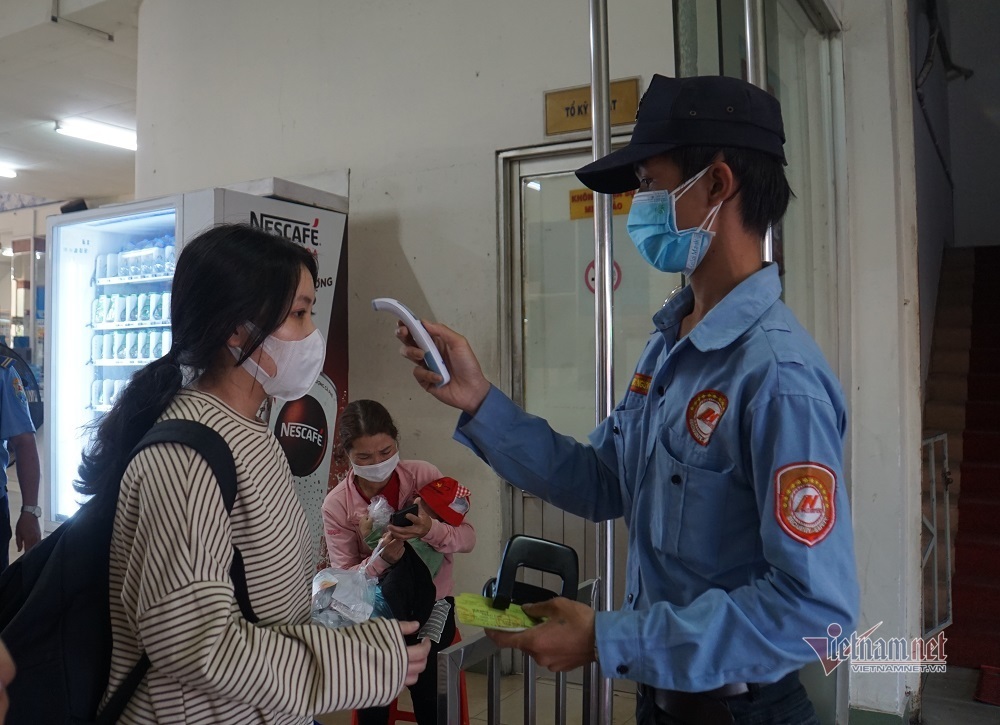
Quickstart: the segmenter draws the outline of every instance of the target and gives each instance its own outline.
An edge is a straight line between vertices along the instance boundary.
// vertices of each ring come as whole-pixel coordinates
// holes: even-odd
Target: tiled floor
[[[500,725],[523,725],[523,679],[520,674],[501,678]],[[467,672],[467,688],[469,704],[470,725],[484,725],[487,721],[486,676]],[[555,692],[554,683],[547,679],[538,679],[536,693],[536,722],[540,724],[554,723]],[[613,707],[613,725],[634,725],[635,700],[633,695],[616,692]],[[579,686],[567,685],[567,725],[575,725],[582,721],[582,692]],[[317,718],[324,725],[351,725],[350,713],[335,713]],[[405,691],[401,698],[401,706],[409,709],[409,696]]]
[[[980,674],[978,669],[954,667],[949,666],[946,672],[929,674],[923,688],[921,722],[926,725],[995,725],[1000,722],[1000,706],[978,702],[974,698]]]

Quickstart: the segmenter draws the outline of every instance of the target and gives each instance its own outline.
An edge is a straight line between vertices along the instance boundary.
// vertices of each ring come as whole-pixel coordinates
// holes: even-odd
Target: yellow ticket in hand
[[[455,596],[456,617],[460,623],[490,629],[506,631],[522,631],[535,625],[540,621],[528,616],[519,605],[511,604],[506,610],[494,609],[490,598],[474,594],[464,593]]]

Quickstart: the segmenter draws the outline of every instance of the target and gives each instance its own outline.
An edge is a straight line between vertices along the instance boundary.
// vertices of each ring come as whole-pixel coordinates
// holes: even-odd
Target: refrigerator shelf
[[[170,321],[162,322],[126,321],[128,322],[108,323],[100,323],[92,325],[92,329],[100,331],[105,330],[119,330],[126,329],[130,330],[150,328],[163,329],[169,329],[171,325]]]
[[[154,361],[154,358],[142,359],[101,359],[89,361],[95,366],[112,367],[142,367]]]
[[[115,285],[123,285],[164,282],[168,283],[172,282],[172,273],[165,275],[147,276],[137,275],[97,278],[95,283],[100,286]]]

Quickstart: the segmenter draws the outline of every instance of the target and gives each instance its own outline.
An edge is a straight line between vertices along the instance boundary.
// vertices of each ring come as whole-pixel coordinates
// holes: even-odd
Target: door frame
[[[522,236],[519,224],[521,218],[519,184],[521,163],[537,161],[553,161],[590,150],[592,146],[589,137],[573,140],[497,151],[496,171],[497,179],[497,241],[499,305],[498,309],[499,349],[499,379],[501,388],[519,405],[523,404],[523,386],[516,372],[523,366],[523,355],[517,323],[509,313],[523,308],[520,285],[516,283],[522,278],[519,250]],[[631,136],[633,125],[618,128],[611,139],[613,149],[625,145]]]

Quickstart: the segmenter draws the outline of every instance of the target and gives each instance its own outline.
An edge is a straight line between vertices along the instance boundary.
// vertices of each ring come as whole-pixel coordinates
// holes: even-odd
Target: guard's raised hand
[[[474,415],[490,390],[490,384],[483,374],[479,363],[466,338],[444,325],[420,320],[434,340],[451,375],[451,381],[446,386],[436,387],[442,378],[427,368],[423,362],[424,353],[414,342],[407,328],[400,323],[395,332],[403,344],[400,351],[403,356],[415,363],[414,376],[421,387],[442,402]]]

